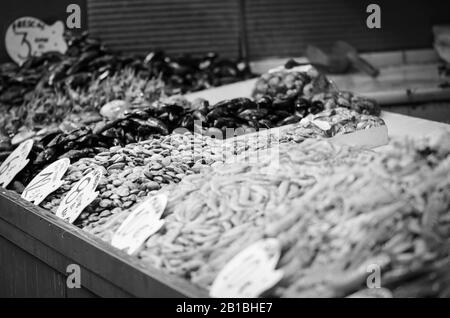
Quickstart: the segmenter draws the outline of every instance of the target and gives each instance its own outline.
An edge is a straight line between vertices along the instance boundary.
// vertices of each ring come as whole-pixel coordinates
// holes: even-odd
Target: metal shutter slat
[[[88,0],[88,19],[90,32],[104,40],[106,44],[113,48],[126,52],[144,54],[155,48],[162,48],[170,54],[189,53],[205,53],[211,51],[216,51],[226,56],[236,58],[239,54],[238,1],[204,0],[192,0],[188,1],[174,0],[136,0],[130,1]]]

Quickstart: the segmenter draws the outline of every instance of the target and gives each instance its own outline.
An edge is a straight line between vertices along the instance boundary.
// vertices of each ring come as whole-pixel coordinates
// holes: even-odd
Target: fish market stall
[[[330,21],[315,20],[319,8],[308,1],[261,2],[258,10],[252,1],[222,2],[161,2],[84,0],[90,31],[66,29],[63,22],[20,16],[6,29],[5,47],[12,62],[0,64],[0,297],[113,297],[252,298],[355,297],[383,298],[404,297],[450,297],[450,116],[450,66],[446,61],[448,27],[435,27],[435,49],[424,48],[432,19],[415,23],[417,34],[411,39],[398,32],[358,31],[360,14],[340,4],[327,3]],[[312,8],[315,14],[308,13],[307,27],[297,18]],[[343,15],[349,22],[348,28],[330,17]],[[351,44],[337,39],[347,37],[366,53],[360,54]],[[269,31],[261,34],[258,21],[262,16]],[[305,41],[328,45],[328,52]],[[76,25],[76,5],[72,3],[73,19],[70,24]]]
[[[124,147],[118,146],[110,148],[110,152],[99,153],[91,159],[79,159],[68,169],[61,188],[49,196],[39,207],[25,201],[12,191],[4,190],[0,193],[2,256],[8,253],[11,257],[2,259],[3,274],[0,279],[4,295],[73,297],[86,296],[144,296],[148,297],[177,296],[195,297],[208,295],[215,276],[228,259],[242,248],[239,240],[230,246],[241,246],[237,249],[223,250],[223,261],[220,249],[216,253],[221,263],[213,265],[207,249],[201,249],[204,239],[219,240],[216,246],[235,241],[231,232],[248,231],[249,235],[242,238],[249,243],[264,237],[264,231],[275,232],[269,228],[264,230],[264,221],[272,215],[261,215],[261,220],[248,220],[234,221],[229,225],[233,231],[217,236],[212,229],[217,228],[220,234],[224,229],[222,224],[210,223],[206,228],[195,230],[191,233],[205,232],[203,239],[190,238],[188,232],[179,232],[181,222],[191,223],[196,213],[194,200],[202,200],[202,196],[194,194],[199,180],[221,180],[220,174],[235,175],[238,181],[242,173],[251,175],[266,165],[264,160],[243,167],[238,162],[234,164],[236,171],[232,169],[220,170],[221,165],[213,162],[226,162],[225,154],[217,155],[217,145],[206,136],[197,141],[192,135],[175,135],[164,137],[150,137],[148,142],[137,142]],[[132,207],[148,195],[167,192],[169,200],[165,213],[166,230],[152,237],[131,256],[111,246],[114,234],[129,215]],[[56,212],[64,193],[70,190],[88,168],[95,166],[106,170],[106,180],[99,182],[100,196],[80,214],[73,226],[50,212]],[[381,117],[386,125],[389,138],[404,137],[423,137],[447,129],[449,125],[382,111]],[[337,147],[357,146],[376,147],[387,143],[386,132],[371,132],[371,128],[366,131],[372,134],[351,138],[356,132],[347,134],[332,146],[320,145],[318,151],[330,152],[331,157],[324,156],[324,160],[338,161],[337,152],[345,159],[351,150],[339,151]],[[303,176],[305,184],[294,192],[295,187],[288,184],[295,173],[302,175],[302,166],[291,161],[295,158],[301,162],[301,155],[289,156],[281,148],[282,160],[287,160],[293,166],[288,175],[271,181],[270,173],[266,182],[275,182],[275,189],[286,186],[287,195],[307,201],[308,191],[321,177],[317,175]],[[298,146],[292,126],[298,130],[307,128],[294,124],[278,130],[287,132],[277,132],[275,142],[285,139],[284,147],[291,147],[287,153],[294,154],[317,150],[308,140]],[[199,166],[180,165],[177,160],[189,163],[189,158],[196,155],[187,147],[184,154],[179,153],[183,143],[191,144],[201,142],[202,155],[209,148],[211,153],[204,165],[214,165],[218,171],[211,174]],[[68,288],[66,282],[71,272],[67,270],[70,264],[78,264],[81,268],[81,288]],[[292,289],[280,289],[273,295],[286,296],[307,296]],[[265,144],[253,146],[251,142],[242,149],[269,149]],[[179,267],[179,258],[184,252],[189,262],[184,266]],[[346,295],[345,289],[336,294],[327,294],[332,291],[326,289],[316,295]],[[348,167],[363,163],[353,159],[346,159]],[[213,96],[209,91],[203,91],[203,95],[206,100]],[[183,193],[188,190],[184,199],[182,194],[172,199],[173,193]],[[241,85],[251,91],[252,87],[244,81]],[[283,260],[295,250],[283,252]],[[270,207],[270,202],[262,202],[265,207],[260,212]],[[253,187],[241,183],[241,189]],[[164,241],[179,238],[168,245]],[[189,182],[183,182],[184,175],[188,176]],[[179,211],[179,207],[187,207],[185,212]],[[389,149],[389,145],[374,149]],[[137,176],[148,176],[144,181]],[[38,284],[34,283],[37,276],[40,276]],[[231,176],[222,181],[231,182]],[[372,145],[373,137],[379,140]],[[333,164],[334,169],[338,169],[340,165]],[[181,247],[188,250],[176,252]],[[285,264],[294,267],[295,262]],[[125,176],[126,186],[121,181]],[[331,173],[325,170],[317,173]],[[199,248],[199,255],[193,252]],[[25,262],[30,267],[22,267]],[[171,188],[178,189],[171,193]],[[236,138],[244,139],[245,135]]]

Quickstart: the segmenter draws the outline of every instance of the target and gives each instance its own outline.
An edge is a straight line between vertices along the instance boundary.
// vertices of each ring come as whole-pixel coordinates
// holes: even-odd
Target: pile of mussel
[[[227,99],[211,106],[207,100],[198,99],[190,103],[182,98],[154,102],[150,107],[128,110],[114,119],[97,121],[68,132],[64,132],[58,129],[49,133],[38,141],[33,149],[35,154],[28,168],[29,172],[39,171],[46,165],[58,159],[67,157],[73,162],[83,157],[90,157],[105,150],[110,147],[119,145],[124,146],[128,144],[148,139],[151,135],[167,135],[180,128],[193,132],[201,132],[219,138],[226,138],[247,132],[256,131],[296,123],[309,114],[316,114],[324,110],[339,107],[348,107],[351,103],[345,97],[349,98],[354,96],[339,93],[335,105],[318,98],[312,101],[300,96],[293,99],[274,99],[268,95],[255,100],[244,98]],[[362,109],[366,110],[371,108],[363,107],[365,103],[372,107],[371,101],[361,100]],[[24,181],[29,178],[25,172]]]
[[[199,57],[185,55],[177,57],[168,55],[161,51],[150,52],[146,57],[118,53],[106,47],[97,39],[90,37],[87,32],[78,35],[66,33],[68,49],[65,54],[51,52],[28,59],[21,67],[11,63],[0,64],[0,104],[9,105],[19,105],[23,103],[25,95],[29,92],[46,88],[67,85],[73,89],[87,89],[90,82],[99,79],[104,79],[125,68],[131,68],[142,77],[149,78],[160,77],[165,84],[165,90],[168,95],[196,91],[208,88],[246,79],[253,76],[246,63],[222,58],[215,53],[209,53]]]
[[[82,126],[60,125],[41,134],[27,130],[23,132],[25,138],[35,138],[36,142],[30,158],[31,162],[19,178],[25,185],[32,175],[56,159],[67,157],[73,162],[83,157],[91,157],[113,146],[122,146],[144,140],[153,135],[168,135],[180,127],[192,132],[202,132],[217,138],[226,138],[247,132],[271,128],[297,123],[310,114],[314,115],[323,111],[341,107],[351,109],[363,114],[378,115],[381,111],[376,102],[350,93],[339,91],[325,76],[314,69],[305,72],[290,73],[291,83],[286,83],[287,74],[271,74],[260,77],[265,81],[268,77],[281,79],[277,84],[290,88],[281,95],[269,89],[264,95],[257,83],[254,93],[254,98],[235,98],[210,105],[207,100],[197,99],[191,103],[185,99],[174,96],[167,99],[159,99],[151,103],[144,98],[131,101],[127,98],[110,102],[101,107],[99,116],[98,109],[93,112],[92,120],[81,120]],[[1,141],[2,146],[0,156],[5,156],[14,148],[10,140]],[[131,72],[127,77],[129,81],[133,79]],[[91,46],[95,47],[95,42],[91,42]],[[109,71],[106,66],[103,71]]]

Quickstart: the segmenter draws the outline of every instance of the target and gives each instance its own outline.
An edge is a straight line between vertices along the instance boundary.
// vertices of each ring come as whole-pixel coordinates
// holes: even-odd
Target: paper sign
[[[93,169],[93,170],[80,179],[65,196],[57,210],[56,215],[57,216],[71,223],[75,221],[84,209],[97,197],[99,193],[95,191],[96,188],[102,176],[102,172],[98,169]]]
[[[39,56],[43,53],[47,52],[56,51],[64,54],[67,50],[67,45],[63,36],[64,32],[64,24],[60,21],[55,22],[53,25],[49,26],[40,20],[32,17],[22,17],[15,20],[8,28],[6,32],[5,41],[6,49],[9,55],[17,64],[22,65],[30,56]]]
[[[6,159],[0,166],[0,185],[6,188],[8,185],[21,170],[28,164],[29,160],[27,158],[33,146],[33,140],[28,140],[21,143]]]
[[[68,158],[64,158],[57,161],[48,166],[37,175],[27,186],[24,190],[22,194],[22,198],[30,202],[34,202],[35,205],[39,205],[48,195],[57,189],[62,185],[62,178],[66,172],[70,164],[70,160]]]
[[[253,298],[257,297],[280,281],[284,274],[279,270],[275,270],[280,256],[280,245],[277,239],[264,239],[253,244],[242,251],[229,261],[219,273],[212,285],[210,291],[210,296],[218,298]]]
[[[134,209],[124,222],[123,222],[114,235],[111,243],[114,247],[127,250],[127,254],[132,254],[137,251],[142,244],[153,234],[157,232],[165,222],[161,218],[168,201],[167,195],[163,194],[158,194],[160,195],[153,196],[147,199]]]

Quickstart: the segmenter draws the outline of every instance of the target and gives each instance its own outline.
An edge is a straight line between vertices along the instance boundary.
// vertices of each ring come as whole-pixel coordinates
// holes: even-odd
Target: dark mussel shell
[[[155,132],[159,134],[165,135],[169,135],[169,130],[165,123],[159,119],[157,118],[149,117],[149,118],[145,120],[137,119],[132,119],[133,122],[138,125],[138,132],[143,134],[148,133]]]
[[[239,109],[243,109],[254,108],[256,107],[256,103],[248,98],[233,98],[235,99],[221,101],[213,106],[213,109],[218,108],[226,108],[231,111],[236,111]]]
[[[269,111],[268,110],[264,108],[259,108],[261,109],[247,109],[243,111],[238,114],[238,117],[247,120],[258,120],[263,118],[267,116]]]
[[[221,117],[226,117],[230,114],[230,110],[224,106],[220,106],[218,107],[214,107],[211,111],[210,110],[206,116],[208,122],[212,122],[217,119]]]
[[[311,104],[312,105],[308,108],[308,112],[314,115],[324,110],[324,105],[322,101],[316,101]]]
[[[274,126],[270,120],[266,119],[261,119],[258,121],[259,125],[263,128],[267,128],[268,129],[274,127]]]
[[[257,120],[248,120],[248,126],[257,130],[260,128],[260,125]]]
[[[34,162],[32,163],[35,165],[39,165],[44,164],[50,161],[56,156],[57,156],[57,150],[54,148],[48,148],[38,154]]]
[[[277,126],[282,126],[292,124],[299,122],[299,121],[303,118],[295,115],[293,115],[288,117],[287,117],[277,123]]]
[[[50,73],[48,79],[48,85],[53,86],[53,85],[66,77],[66,71],[70,66],[70,62],[66,61],[63,62],[55,66],[50,69]]]
[[[77,88],[84,87],[91,79],[91,73],[84,72],[86,73],[79,73],[72,75],[67,78],[66,79],[67,84],[72,88],[76,89]]]
[[[303,109],[308,109],[311,105],[310,101],[302,97],[299,97],[295,100],[294,105],[296,111]]]
[[[192,103],[192,109],[194,109],[200,111],[205,114],[209,112],[209,101],[205,100],[206,99],[196,98]]]
[[[258,99],[256,103],[258,108],[271,108],[273,103],[273,99],[269,96],[264,96],[259,99]]]
[[[162,119],[165,118],[169,120],[170,121],[174,121],[175,119],[179,119],[179,118],[185,111],[185,109],[181,106],[173,104],[164,104],[158,111],[158,117]]]
[[[207,120],[206,114],[200,110],[194,110],[192,113],[192,115],[195,120],[199,120],[203,122],[206,122]]]
[[[236,99],[232,99],[228,105],[228,107],[232,109],[232,110],[243,109],[249,109],[256,108],[257,106],[257,104],[253,101],[248,98],[234,98]]]
[[[281,110],[277,110],[272,113],[277,116],[279,120],[283,119],[292,115],[292,113],[287,111]]]
[[[291,97],[287,98],[278,98],[273,101],[272,105],[273,109],[283,110],[291,112],[294,110],[295,104],[295,97]]]
[[[213,126],[217,128],[235,128],[236,126],[236,122],[234,118],[230,117],[222,117],[215,120]]]
[[[147,111],[143,110],[135,110],[131,111],[127,111],[124,113],[124,117],[128,119],[134,118],[141,119],[145,119],[149,117],[149,115]]]
[[[180,126],[183,128],[186,128],[192,131],[194,128],[194,116],[191,114],[186,114],[181,120]]]

